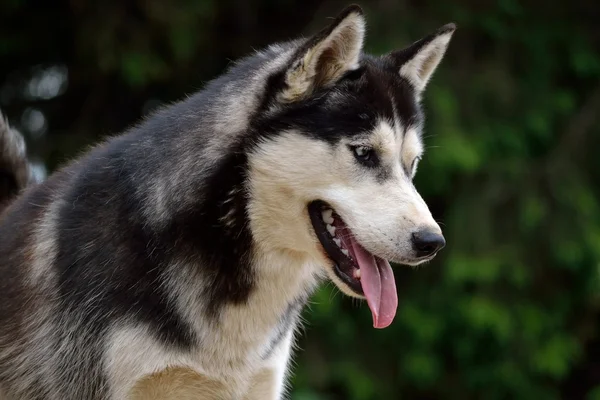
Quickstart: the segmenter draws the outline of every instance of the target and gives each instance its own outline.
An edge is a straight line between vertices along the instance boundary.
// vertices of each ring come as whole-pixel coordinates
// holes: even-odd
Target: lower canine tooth
[[[325,223],[330,224],[331,224],[335,221],[334,220],[332,216],[333,210],[331,209],[327,209],[323,211],[322,212],[322,217]]]
[[[331,236],[334,236],[335,234],[335,232],[336,228],[329,224],[327,224],[327,229]]]
[[[341,249],[342,253],[347,256],[349,257],[349,253],[347,249]]]
[[[353,274],[354,278],[359,279],[361,278],[361,274],[360,269],[356,269]]]

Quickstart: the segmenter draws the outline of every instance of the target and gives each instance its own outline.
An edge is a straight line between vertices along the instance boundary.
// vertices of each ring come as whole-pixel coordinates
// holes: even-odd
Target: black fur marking
[[[203,271],[191,271],[192,276],[198,276],[206,287],[209,303],[206,312],[215,316],[223,304],[246,302],[253,286],[253,276],[249,262],[250,236],[246,223],[244,177],[246,156],[236,150],[216,167],[208,182],[198,186],[198,198],[204,197],[202,205],[177,211],[166,226],[156,231],[148,227],[140,213],[142,206],[129,193],[135,193],[135,167],[123,162],[126,154],[110,147],[86,163],[73,190],[66,198],[67,205],[61,212],[59,261],[64,300],[70,307],[86,303],[86,299],[92,297],[99,303],[90,309],[83,309],[89,318],[89,324],[101,328],[107,324],[106,316],[118,317],[124,315],[132,316],[153,326],[163,342],[180,347],[189,347],[192,342],[191,330],[174,309],[162,285],[168,274],[178,274],[167,269],[177,261],[189,260],[191,269],[201,259]],[[232,199],[235,212],[232,216],[233,226],[225,226],[221,219],[230,209],[223,202]],[[127,136],[114,148],[135,140]],[[116,186],[121,186],[119,190],[112,190]]]
[[[258,114],[252,124],[253,136],[260,138],[271,138],[287,130],[296,130],[317,140],[322,140],[334,145],[344,138],[351,138],[370,133],[382,119],[394,124],[397,115],[401,122],[403,135],[409,127],[419,125],[423,118],[421,109],[416,100],[415,91],[411,84],[399,75],[397,67],[390,58],[375,58],[365,55],[358,70],[348,72],[334,87],[322,89],[306,99],[277,108],[272,113]],[[267,83],[267,91],[261,109],[271,109],[278,90],[282,90],[284,73],[279,72],[271,76]],[[388,166],[381,165],[372,169],[379,181],[385,181],[391,172]]]
[[[184,348],[191,346],[194,341],[191,329],[176,311],[163,283],[170,276],[198,277],[198,285],[204,285],[209,303],[206,310],[197,310],[216,317],[221,307],[230,303],[242,303],[247,300],[254,286],[250,260],[251,238],[247,227],[245,177],[247,160],[242,147],[222,150],[229,156],[210,168],[210,172],[198,171],[198,177],[186,176],[180,189],[188,197],[202,199],[183,208],[169,204],[166,225],[153,227],[142,212],[147,205],[147,194],[137,195],[141,177],[145,179],[178,161],[181,156],[179,146],[182,141],[196,147],[201,155],[206,139],[199,135],[196,142],[190,141],[205,117],[199,110],[204,110],[208,101],[219,96],[223,87],[256,69],[268,59],[268,54],[246,59],[194,96],[156,113],[139,126],[96,149],[72,168],[77,177],[69,186],[72,190],[65,195],[66,205],[61,209],[58,265],[64,305],[80,312],[93,331],[101,332],[119,317],[131,317],[151,326],[158,339],[168,345]],[[230,224],[225,224],[222,219],[231,209]],[[173,271],[173,265],[178,265],[188,271]],[[180,118],[195,114],[194,118]],[[90,307],[88,299],[95,299]]]
[[[163,286],[165,267],[168,261],[164,246],[153,233],[146,228],[139,214],[140,205],[131,195],[136,188],[130,187],[126,178],[131,176],[131,165],[125,163],[122,151],[130,138],[124,136],[93,152],[79,164],[66,193],[62,197],[64,203],[59,210],[57,229],[57,256],[54,267],[57,274],[59,303],[57,318],[63,321],[56,329],[69,329],[58,334],[55,352],[66,348],[61,342],[69,339],[69,347],[60,368],[65,375],[82,382],[89,381],[84,387],[97,398],[102,398],[106,385],[106,378],[98,368],[104,351],[103,344],[98,338],[105,337],[110,327],[119,320],[150,326],[149,331],[166,346],[183,350],[192,347],[193,334],[186,322],[178,315]],[[74,364],[71,357],[75,354],[86,354]]]
[[[404,127],[418,124],[422,118],[420,107],[416,102],[414,89],[406,80],[400,77],[393,63],[387,59],[364,58],[360,69],[359,76],[352,79],[343,79],[331,88],[322,89],[308,98],[285,106],[266,116],[260,114],[253,122],[253,129],[256,135],[268,137],[286,130],[295,129],[306,135],[335,144],[343,137],[351,137],[367,133],[374,128],[379,119],[394,121],[394,107]],[[267,86],[266,102],[275,97],[271,91],[280,90],[283,73],[278,73],[271,76]]]
[[[247,199],[245,177],[247,159],[245,153],[233,151],[219,166],[202,189],[204,196],[203,205],[199,208],[180,213],[174,217],[170,225],[161,233],[162,241],[173,244],[174,255],[186,254],[190,257],[199,254],[209,259],[203,259],[203,279],[212,279],[206,285],[209,302],[208,312],[215,317],[220,307],[228,303],[240,304],[247,300],[254,288],[254,274],[252,270],[250,259],[251,239],[246,212]]]
[[[191,343],[191,330],[181,319],[169,303],[163,288],[160,284],[163,278],[164,268],[167,261],[164,244],[145,227],[139,213],[140,206],[130,194],[136,190],[124,179],[130,172],[118,145],[122,145],[127,140],[118,140],[95,152],[85,162],[64,197],[65,204],[60,211],[58,227],[58,254],[56,265],[59,275],[59,289],[64,307],[68,310],[77,310],[76,314],[91,335],[97,335],[109,326],[110,321],[122,317],[131,317],[154,327],[159,339],[168,344],[180,347],[188,347]]]

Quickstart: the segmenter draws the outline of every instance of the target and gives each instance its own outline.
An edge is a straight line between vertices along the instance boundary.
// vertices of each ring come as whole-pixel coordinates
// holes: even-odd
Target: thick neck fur
[[[303,303],[316,283],[314,261],[302,254],[294,254],[283,249],[267,247],[254,233],[264,228],[252,226],[252,194],[248,182],[248,149],[254,144],[247,141],[253,113],[258,112],[267,93],[267,76],[282,68],[292,54],[297,43],[273,47],[238,64],[227,74],[210,84],[201,92],[183,102],[164,110],[131,132],[135,146],[131,146],[124,157],[141,168],[150,168],[153,173],[144,175],[134,182],[145,228],[165,252],[172,290],[179,295],[180,310],[187,312],[190,324],[197,320],[189,310],[198,310],[190,304],[189,292],[209,300],[208,308],[202,310],[215,320],[240,321],[242,330],[248,323],[266,331],[271,330],[293,304]],[[159,165],[146,165],[145,151],[155,151],[156,147],[167,153],[161,155],[162,161]],[[183,281],[191,283],[189,290],[177,290],[176,285]],[[279,224],[283,222],[264,214],[268,223]],[[224,314],[238,312],[236,318],[223,318]],[[249,313],[252,309],[261,310],[260,315]],[[194,331],[202,335],[203,330],[198,327]]]

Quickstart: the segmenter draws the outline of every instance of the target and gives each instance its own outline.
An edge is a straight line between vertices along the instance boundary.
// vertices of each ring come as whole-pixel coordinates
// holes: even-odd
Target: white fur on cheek
[[[389,165],[389,176],[383,180],[377,178],[376,173],[357,164],[346,144],[341,143],[333,147],[328,143],[291,131],[265,142],[249,157],[250,167],[251,199],[249,207],[251,230],[258,244],[266,248],[311,254],[315,261],[329,265],[329,261],[323,256],[321,246],[314,234],[307,211],[307,205],[314,200],[322,200],[331,204],[349,226],[361,244],[376,255],[392,260],[406,260],[412,258],[411,234],[423,226],[429,226],[439,229],[427,206],[406,175],[401,164],[402,138],[393,131],[388,122],[381,122],[367,138],[378,145]],[[410,142],[419,138],[409,136],[407,145],[415,150],[419,145]]]
[[[277,138],[261,144],[257,150],[249,156],[250,197],[249,212],[251,228],[255,240],[261,245],[282,250],[314,253],[316,239],[311,233],[311,226],[306,207],[310,201],[317,200],[320,190],[339,182],[340,173],[336,173],[330,162],[333,155],[328,144],[292,131],[280,134]]]
[[[382,120],[376,126],[369,136],[369,140],[378,151],[382,167],[388,171],[384,179],[378,179],[376,172],[365,171],[364,167],[357,167],[353,157],[342,150],[337,153],[335,163],[340,171],[346,175],[327,188],[320,198],[330,203],[346,222],[359,242],[366,248],[380,257],[399,262],[408,262],[414,257],[411,239],[412,233],[424,227],[439,230],[426,204],[415,188],[405,172],[405,166],[410,167],[410,163],[406,159],[422,154],[422,144],[416,128],[409,128],[403,135],[394,130],[388,121]]]

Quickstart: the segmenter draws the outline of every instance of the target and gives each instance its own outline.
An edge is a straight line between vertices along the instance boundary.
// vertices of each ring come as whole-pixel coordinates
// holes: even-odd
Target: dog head
[[[423,153],[422,137],[423,117],[419,103],[422,93],[444,54],[455,28],[451,23],[406,48],[378,57],[363,54],[365,23],[362,11],[357,5],[343,11],[331,25],[310,39],[298,45],[283,68],[271,76],[268,83],[270,94],[255,125],[261,135],[249,158],[252,199],[249,214],[259,245],[307,254],[316,259],[333,282],[346,294],[367,299],[377,328],[389,325],[395,314],[397,299],[394,277],[388,261],[413,265],[432,259],[445,244],[441,231],[412,182]]]

